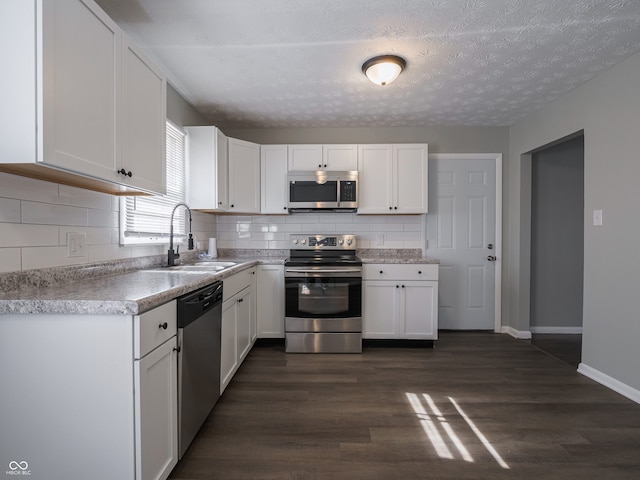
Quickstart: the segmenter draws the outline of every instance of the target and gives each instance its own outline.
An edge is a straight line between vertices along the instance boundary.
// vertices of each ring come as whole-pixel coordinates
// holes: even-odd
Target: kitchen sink
[[[167,271],[190,272],[217,272],[237,265],[237,262],[221,261],[200,261],[193,264],[189,264],[163,267],[152,270],[156,271]]]

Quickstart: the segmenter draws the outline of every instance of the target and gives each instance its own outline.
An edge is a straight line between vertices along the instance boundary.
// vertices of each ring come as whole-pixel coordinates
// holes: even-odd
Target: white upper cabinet
[[[372,145],[359,145],[358,150],[359,190],[359,203],[358,214],[416,214],[427,213],[428,205],[428,144],[374,144]]]
[[[287,203],[288,205],[287,174],[287,145],[261,145],[260,149],[261,153],[261,213],[266,214],[288,214]]]
[[[6,96],[0,128],[1,142],[4,150],[0,170],[8,172],[111,193],[133,193],[137,191],[164,192],[164,180],[158,173],[165,160],[160,151],[164,146],[156,144],[160,135],[159,117],[164,121],[164,81],[156,74],[153,78],[123,50],[121,30],[92,0],[3,0],[0,4],[0,49],[3,64],[10,65],[0,77],[0,90],[12,93]],[[130,101],[143,89],[142,98],[138,98],[123,111],[123,86]],[[123,115],[134,115],[128,119],[136,125],[123,126]],[[145,159],[130,161],[143,149],[145,153]],[[121,158],[123,148],[130,164],[125,165]],[[155,163],[153,168],[147,172],[152,157]],[[124,167],[126,175],[116,172]],[[131,140],[140,131],[141,138]],[[152,110],[139,113],[140,108]],[[123,79],[123,65],[127,76]]]
[[[323,145],[323,161],[322,165],[324,170],[335,171],[354,171],[358,169],[357,158],[357,145],[353,144],[334,144],[332,145]]]
[[[289,145],[288,150],[288,169],[291,171],[316,171],[320,170],[335,171],[350,171],[357,170],[358,165],[357,158],[357,146],[352,144],[314,145]]]
[[[184,127],[187,134],[186,142],[187,148],[187,202],[191,208],[206,211],[226,211],[228,207],[228,139],[218,128],[211,126]]]
[[[245,141],[233,138],[228,138],[229,166],[229,212],[246,213],[260,213],[260,145],[255,143]]]
[[[124,34],[122,40],[122,107],[121,111],[122,153],[118,170],[127,184],[154,192],[165,193],[166,157],[166,78],[139,50]],[[132,172],[131,178],[127,173]]]

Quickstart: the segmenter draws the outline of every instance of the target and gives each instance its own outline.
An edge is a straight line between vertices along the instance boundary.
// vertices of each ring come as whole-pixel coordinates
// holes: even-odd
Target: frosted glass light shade
[[[375,84],[384,86],[396,79],[402,71],[406,65],[406,61],[400,57],[392,55],[383,55],[368,60],[363,64],[362,69],[366,76]]]

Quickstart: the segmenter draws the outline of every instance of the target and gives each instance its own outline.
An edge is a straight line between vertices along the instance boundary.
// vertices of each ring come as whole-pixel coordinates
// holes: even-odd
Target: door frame
[[[503,216],[502,211],[503,198],[502,179],[503,175],[502,166],[502,153],[464,153],[460,154],[448,153],[437,153],[428,155],[429,160],[495,160],[496,181],[495,183],[496,187],[495,196],[496,200],[495,221],[495,246],[496,266],[495,270],[494,321],[494,333],[502,333],[502,238],[502,230]]]

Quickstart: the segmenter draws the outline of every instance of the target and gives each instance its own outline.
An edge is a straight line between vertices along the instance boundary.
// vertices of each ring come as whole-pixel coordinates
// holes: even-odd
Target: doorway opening
[[[531,174],[531,276],[530,327],[532,335],[532,344],[577,367],[580,362],[583,306],[584,226],[584,136],[582,134],[536,151],[532,153]]]

